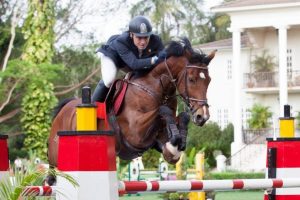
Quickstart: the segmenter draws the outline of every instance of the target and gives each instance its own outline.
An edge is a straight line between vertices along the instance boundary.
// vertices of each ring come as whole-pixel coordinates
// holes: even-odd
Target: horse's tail
[[[61,102],[60,100],[59,104],[54,108],[53,113],[52,120],[56,117],[62,108],[69,102],[75,99],[74,97],[72,98],[63,99]]]

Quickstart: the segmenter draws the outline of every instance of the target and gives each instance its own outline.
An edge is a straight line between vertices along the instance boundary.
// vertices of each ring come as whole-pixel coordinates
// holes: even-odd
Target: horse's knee
[[[185,128],[185,126],[186,128],[190,120],[190,117],[188,113],[186,112],[182,112],[178,115],[179,127]]]
[[[159,114],[162,116],[173,116],[173,110],[168,107],[168,106],[163,105],[159,107]]]

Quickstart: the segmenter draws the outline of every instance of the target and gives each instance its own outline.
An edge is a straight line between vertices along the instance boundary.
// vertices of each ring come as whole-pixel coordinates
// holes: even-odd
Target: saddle
[[[132,77],[132,73],[130,71],[129,74],[128,72],[124,78],[124,79],[116,79],[110,88],[105,101],[107,107],[105,108],[104,109],[110,112],[113,111],[114,115],[116,115],[116,116],[120,113],[124,100],[126,92],[128,87],[128,83],[131,77]],[[99,114],[102,112],[100,111],[97,112],[97,117],[100,118],[102,117],[99,117],[104,115]],[[98,106],[98,110],[103,110],[103,108],[102,108]]]

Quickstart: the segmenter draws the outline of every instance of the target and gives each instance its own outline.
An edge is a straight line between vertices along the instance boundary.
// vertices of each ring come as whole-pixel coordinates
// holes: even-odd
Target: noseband
[[[173,76],[171,72],[167,63],[167,60],[165,59],[164,63],[167,70],[172,83],[173,83],[180,96],[186,104],[191,112],[193,113],[196,112],[196,109],[193,109],[193,107],[191,103],[192,102],[194,101],[199,103],[200,106],[204,106],[209,107],[207,99],[199,99],[191,97],[189,95],[187,87],[187,70],[193,68],[208,70],[208,68],[207,67],[195,66],[190,66],[186,65],[184,70],[181,74],[177,80],[173,78]],[[184,76],[185,83],[185,87],[184,94],[180,94],[178,88],[179,83],[182,81],[182,80]]]

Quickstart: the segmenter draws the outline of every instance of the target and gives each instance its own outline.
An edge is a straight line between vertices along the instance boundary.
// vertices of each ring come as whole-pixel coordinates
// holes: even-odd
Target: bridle
[[[196,109],[193,109],[192,103],[191,102],[195,101],[199,103],[200,106],[204,106],[209,107],[207,99],[199,99],[191,97],[190,96],[188,92],[187,85],[187,70],[193,68],[208,70],[208,67],[204,67],[191,65],[186,65],[183,72],[180,75],[178,79],[175,79],[172,74],[167,63],[167,59],[165,59],[164,62],[164,64],[168,72],[171,82],[174,86],[176,89],[177,96],[180,96],[187,106],[192,113],[196,112]],[[178,86],[183,79],[184,77],[185,83],[185,89],[183,94],[180,93],[178,89]]]
[[[174,86],[176,90],[176,95],[171,97],[164,97],[166,98],[162,102],[158,102],[158,104],[163,104],[167,102],[170,98],[178,96],[183,100],[189,109],[189,110],[192,114],[196,112],[197,110],[198,109],[194,108],[191,102],[195,101],[196,102],[201,106],[209,107],[207,99],[199,99],[191,97],[190,96],[188,92],[187,85],[187,70],[193,68],[208,70],[208,67],[195,66],[190,65],[186,65],[184,71],[182,71],[178,79],[175,79],[173,76],[167,63],[167,59],[165,57],[164,64],[168,72],[168,75],[166,75],[170,81]],[[123,81],[124,81],[139,88],[149,94],[155,100],[159,99],[159,95],[155,92],[150,89],[149,88],[135,82],[131,81],[127,79],[123,79]],[[185,83],[185,89],[183,94],[179,92],[178,87],[178,86],[183,79],[184,77]],[[162,90],[164,90],[163,84],[162,86]]]

